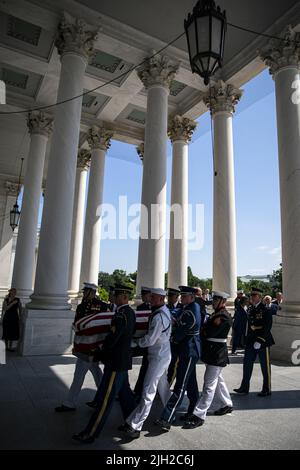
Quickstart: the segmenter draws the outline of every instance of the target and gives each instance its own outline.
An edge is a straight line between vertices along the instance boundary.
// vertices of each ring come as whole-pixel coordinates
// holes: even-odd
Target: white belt
[[[210,341],[218,343],[227,343],[227,339],[223,338],[207,338],[207,341]]]

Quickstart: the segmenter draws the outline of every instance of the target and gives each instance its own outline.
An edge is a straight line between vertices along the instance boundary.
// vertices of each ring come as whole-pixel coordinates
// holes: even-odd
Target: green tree
[[[282,292],[283,288],[282,283],[282,264],[281,262],[280,267],[278,270],[274,270],[271,276],[269,276],[270,283],[272,287],[273,296],[275,297],[277,292]]]

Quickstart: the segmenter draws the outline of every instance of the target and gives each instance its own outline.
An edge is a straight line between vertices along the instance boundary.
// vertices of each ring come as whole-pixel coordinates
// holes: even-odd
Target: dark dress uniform
[[[74,322],[76,322],[86,316],[99,313],[102,312],[108,312],[109,310],[109,304],[105,302],[103,302],[100,298],[96,297],[92,299],[87,300],[83,299],[81,303],[77,306],[75,316]]]
[[[3,308],[4,312],[2,325],[3,329],[3,334],[2,339],[6,341],[18,341],[20,336],[19,317],[21,310],[21,303],[20,299],[16,297],[12,300],[9,300],[9,296],[4,299]]]
[[[231,317],[228,311],[224,307],[221,310],[217,311],[212,315],[203,328],[201,336],[202,340],[202,350],[201,359],[205,364],[220,367],[224,367],[229,364],[227,343],[227,339],[232,323]]]
[[[248,329],[243,367],[243,378],[240,391],[247,393],[249,392],[251,377],[254,363],[258,355],[263,376],[263,385],[262,392],[266,394],[271,394],[271,375],[270,352],[270,347],[275,343],[271,333],[272,323],[272,312],[261,302],[257,305],[251,305],[248,309]],[[258,343],[261,345],[259,349],[254,348],[254,343]]]
[[[128,304],[117,308],[117,310],[111,322],[111,330],[106,337],[102,348],[99,352],[99,358],[104,364],[104,373],[101,383],[94,400],[98,404],[88,424],[83,432],[78,435],[82,438],[84,435],[84,442],[92,442],[100,433],[107,419],[112,406],[117,395],[118,395],[121,408],[125,420],[137,405],[129,385],[128,372],[132,367],[131,343],[135,329],[135,314],[132,308]],[[75,439],[79,437],[74,435]]]
[[[177,370],[179,362],[178,345],[171,341],[171,360],[170,364],[168,368],[167,376],[170,386],[172,385],[176,377]],[[184,305],[179,302],[176,305],[176,306],[169,303],[167,305],[171,313],[172,319],[172,336],[174,336],[175,332],[178,325],[178,321],[182,313]]]
[[[171,341],[176,347],[179,358],[176,376],[176,381],[173,392],[162,413],[160,421],[171,425],[175,417],[176,411],[181,404],[186,390],[189,401],[188,413],[192,413],[199,397],[199,393],[196,375],[196,364],[200,357],[200,338],[199,334],[201,321],[200,308],[196,302],[192,302],[191,304],[184,306],[183,310],[173,335]]]
[[[236,308],[234,317],[233,321],[232,332],[233,333],[232,338],[232,353],[235,353],[236,349],[240,347],[244,347],[245,345],[245,341],[247,326],[247,313],[244,308],[240,305],[240,301]]]

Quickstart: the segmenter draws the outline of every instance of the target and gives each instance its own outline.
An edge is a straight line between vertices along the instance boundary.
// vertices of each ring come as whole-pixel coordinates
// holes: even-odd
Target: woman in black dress
[[[20,332],[19,323],[21,311],[21,301],[16,295],[17,292],[16,289],[12,288],[7,295],[4,300],[2,310],[2,318],[3,334],[2,339],[5,340],[6,348],[9,351],[15,351],[15,342],[19,340]]]

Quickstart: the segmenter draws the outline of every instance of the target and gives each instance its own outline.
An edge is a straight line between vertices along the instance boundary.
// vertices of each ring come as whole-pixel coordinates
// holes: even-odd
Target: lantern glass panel
[[[198,41],[198,50],[202,52],[208,52],[210,49],[210,35],[209,20],[209,16],[204,16],[197,19]]]
[[[197,54],[197,43],[196,39],[195,22],[193,22],[189,25],[188,30],[188,34],[190,50],[191,57],[192,61]]]
[[[220,54],[222,52],[219,47],[222,47],[222,22],[219,18],[212,17],[212,40],[211,51],[216,54]]]

